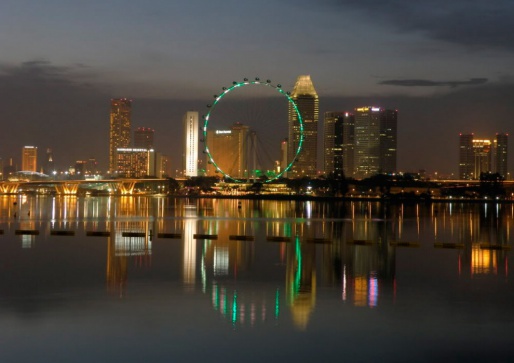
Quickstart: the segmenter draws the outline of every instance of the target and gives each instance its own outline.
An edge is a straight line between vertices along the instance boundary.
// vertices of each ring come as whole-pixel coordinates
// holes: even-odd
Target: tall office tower
[[[249,143],[248,141],[250,132],[248,127],[237,122],[228,130],[207,130],[207,143],[208,151],[212,156],[217,166],[226,174],[234,178],[245,178],[252,177],[252,165],[248,165],[248,151]],[[206,162],[206,172],[208,176],[222,176],[213,164]]]
[[[192,177],[198,176],[198,148],[199,116],[197,111],[187,111],[183,118],[184,137],[183,142],[183,168],[185,172],[185,176]]]
[[[116,156],[116,150],[119,148],[127,148],[130,146],[131,136],[131,105],[132,101],[123,97],[122,99],[111,99],[110,122],[109,147],[109,172],[113,173],[117,171],[116,167],[117,163]]]
[[[397,139],[397,111],[384,109],[370,106],[355,109],[354,122],[354,176],[358,178],[366,178],[378,173],[392,173],[396,172]]]
[[[138,127],[134,132],[134,148],[142,148],[153,149],[154,147],[154,129],[153,129],[146,127]]]
[[[25,171],[31,171],[36,172],[37,170],[37,147],[31,146],[24,146],[22,150],[22,170]]]
[[[459,179],[466,180],[473,179],[474,167],[474,161],[473,142],[474,134],[462,134],[462,132],[459,136]]]
[[[494,142],[494,172],[500,174],[503,178],[507,179],[508,175],[507,165],[508,157],[508,134],[504,133],[497,133]]]
[[[355,133],[354,163],[355,171],[355,177],[360,178],[366,178],[378,173],[380,169],[380,119],[381,109],[376,107],[363,107],[355,109],[355,123],[354,127]]]
[[[296,83],[291,94],[291,98],[295,101],[304,124],[304,140],[302,145],[302,149],[291,169],[289,176],[294,177],[309,176],[314,177],[317,173],[317,133],[319,113],[319,99],[309,75],[302,75],[297,78]],[[300,141],[300,126],[297,114],[291,104],[289,104],[288,135],[289,144],[288,157],[289,164],[296,154]]]
[[[483,139],[472,139],[473,149],[474,165],[472,179],[480,179],[481,174],[491,172],[491,141]]]
[[[381,110],[380,121],[380,163],[379,168],[380,172],[389,174],[397,172],[397,114],[398,114],[397,110]]]
[[[342,171],[342,159],[341,161],[342,152],[341,148],[342,142],[342,120],[344,116],[345,112],[325,112],[324,117],[324,131],[323,138],[324,156],[323,154],[324,162],[324,170],[325,175],[334,174],[336,167],[335,162],[336,156],[339,164],[337,166]],[[335,125],[339,122],[339,125]]]
[[[355,134],[355,117],[353,114],[346,112],[344,115],[341,126],[340,121],[336,125],[336,134],[342,135],[341,151],[342,155],[342,170],[343,174],[339,176],[354,177],[355,169],[354,164]],[[339,129],[343,129],[340,133]],[[340,142],[336,139],[336,143]],[[340,172],[336,170],[337,174]]]

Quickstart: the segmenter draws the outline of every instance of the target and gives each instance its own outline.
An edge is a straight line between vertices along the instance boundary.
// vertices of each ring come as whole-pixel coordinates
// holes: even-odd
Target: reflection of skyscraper
[[[290,306],[294,322],[297,328],[304,330],[306,329],[310,316],[314,308],[316,299],[316,280],[315,257],[315,246],[311,244],[301,244],[298,236],[295,242],[288,248],[287,263],[286,290],[288,303]]]
[[[120,99],[111,99],[110,122],[109,147],[109,171],[112,173],[116,171],[116,149],[121,148],[126,148],[130,146],[131,134],[131,100],[124,98]]]
[[[297,78],[296,83],[291,94],[291,98],[295,101],[304,124],[304,139],[302,149],[291,170],[290,176],[316,176],[317,172],[317,133],[319,113],[319,101],[318,96],[309,75],[302,75]],[[289,103],[289,133],[288,138],[289,144],[289,148],[288,152],[289,162],[291,162],[296,153],[300,143],[300,127],[297,114],[292,105]]]
[[[146,127],[138,127],[134,132],[134,147],[136,148],[140,148],[153,149],[154,147],[154,135],[155,131],[153,129]]]
[[[188,218],[184,219],[183,248],[183,278],[184,284],[188,287],[194,288],[196,276],[196,241],[193,237],[197,232],[197,227],[198,219],[194,218],[197,214],[196,209],[187,209],[185,214]]]
[[[31,146],[24,146],[22,152],[22,170],[25,171],[31,171],[36,172],[37,170],[37,147]]]
[[[198,145],[199,119],[198,112],[194,111],[188,111],[183,118],[184,136],[183,143],[183,165],[185,173],[185,176],[198,176]]]

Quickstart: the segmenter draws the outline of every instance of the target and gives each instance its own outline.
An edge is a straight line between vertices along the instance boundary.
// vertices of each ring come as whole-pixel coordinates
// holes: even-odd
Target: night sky
[[[109,102],[111,98],[126,97],[133,99],[133,127],[146,126],[156,129],[156,149],[172,157],[173,169],[180,167],[182,116],[188,109],[205,113],[205,106],[221,88],[245,77],[269,79],[291,90],[298,75],[310,74],[320,98],[320,125],[324,111],[345,111],[364,104],[399,109],[398,146],[398,168],[404,172],[425,169],[429,172],[458,173],[458,132],[474,132],[478,137],[492,138],[496,132],[514,133],[514,2],[507,0],[484,1],[476,0],[389,1],[377,0],[264,0],[253,2],[231,0],[206,2],[198,0],[179,1],[91,0],[86,2],[70,0],[3,0],[0,4],[0,157],[20,163],[22,146],[37,145],[42,155],[47,147],[53,148],[57,167],[65,168],[78,160],[96,157],[102,170],[106,169],[108,156]],[[508,163],[514,165],[512,154]]]

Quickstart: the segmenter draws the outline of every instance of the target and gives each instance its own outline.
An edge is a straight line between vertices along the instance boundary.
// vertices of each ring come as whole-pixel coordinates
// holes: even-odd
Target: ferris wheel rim
[[[207,138],[208,126],[210,119],[212,113],[221,100],[231,92],[239,88],[247,86],[256,85],[270,87],[287,98],[288,104],[292,105],[293,109],[296,114],[299,125],[299,141],[298,146],[295,151],[295,155],[284,169],[272,178],[267,179],[265,182],[269,183],[280,178],[291,169],[293,165],[296,161],[302,149],[304,138],[304,124],[303,119],[296,103],[289,93],[283,90],[281,84],[272,84],[270,80],[262,81],[257,76],[253,81],[246,78],[242,81],[233,81],[231,87],[222,87],[222,93],[218,95],[214,95],[215,99],[213,103],[207,105],[208,110],[207,114],[203,116],[203,126],[202,130],[204,146],[204,150],[209,160],[208,160],[214,167],[216,172],[221,173],[224,177],[236,182],[242,182],[244,181],[231,176],[220,168],[214,159],[209,149],[207,142]]]

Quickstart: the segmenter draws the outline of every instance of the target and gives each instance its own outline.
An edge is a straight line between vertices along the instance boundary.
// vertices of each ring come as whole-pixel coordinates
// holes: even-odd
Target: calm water
[[[444,361],[477,362],[505,362],[514,360],[514,284],[511,275],[513,235],[514,205],[477,204],[383,205],[373,202],[302,202],[282,201],[192,200],[147,197],[89,198],[61,197],[5,197],[0,197],[0,299],[0,362],[277,362],[281,361],[320,362],[431,362]],[[283,237],[284,242],[271,241],[271,237]],[[93,232],[109,232],[102,236],[92,236]]]

